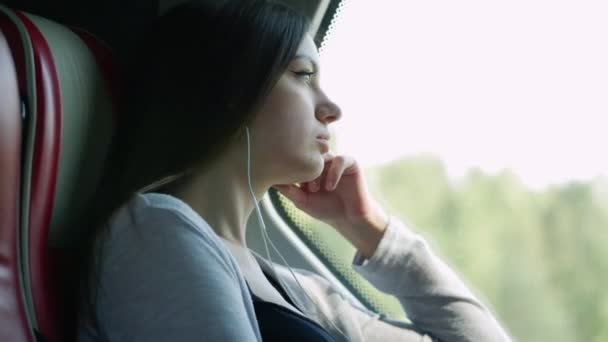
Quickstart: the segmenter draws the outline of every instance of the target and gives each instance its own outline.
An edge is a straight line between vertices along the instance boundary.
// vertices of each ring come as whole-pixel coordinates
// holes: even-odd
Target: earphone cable
[[[246,127],[247,145],[247,173],[249,188],[251,194],[253,198],[260,227],[262,231],[262,235],[264,242],[265,251],[276,280],[281,284],[286,291],[290,292],[289,287],[283,284],[274,266],[268,247],[268,242],[287,267],[291,275],[301,290],[316,309],[316,311],[322,315],[328,323],[346,339],[346,341],[349,341],[348,337],[335,325],[319,307],[316,302],[312,299],[296,277],[291,267],[274,244],[268,235],[268,233],[259,208],[257,199],[252,188],[251,181],[251,174],[250,138],[248,126]],[[295,300],[296,296],[291,293],[291,297]]]

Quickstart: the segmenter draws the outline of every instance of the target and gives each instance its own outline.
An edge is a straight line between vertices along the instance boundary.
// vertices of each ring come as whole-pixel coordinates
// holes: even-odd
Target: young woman
[[[282,5],[266,1],[209,1],[198,4],[180,5],[156,20],[135,51],[129,68],[124,110],[119,117],[113,148],[92,214],[93,223],[85,244],[82,272],[79,341],[384,341],[506,341],[510,340],[491,314],[448,267],[431,252],[425,242],[395,217],[388,217],[369,194],[360,168],[352,157],[332,155],[327,146],[328,126],[342,116],[340,109],[323,91],[320,84],[319,57],[305,18]],[[246,223],[260,197],[273,186],[309,214],[331,225],[358,249],[352,266],[380,290],[399,298],[412,323],[394,322],[350,302],[321,277],[296,269],[297,282],[286,269],[271,264],[248,249],[245,238]]]

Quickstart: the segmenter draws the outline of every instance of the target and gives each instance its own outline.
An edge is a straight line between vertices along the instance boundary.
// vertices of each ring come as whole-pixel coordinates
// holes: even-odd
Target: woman
[[[256,341],[260,340],[355,341],[505,341],[509,339],[489,311],[475,298],[452,271],[431,253],[424,241],[394,217],[388,217],[367,192],[361,169],[351,157],[332,155],[327,148],[328,125],[343,116],[338,106],[329,99],[320,86],[319,57],[305,18],[282,5],[265,1],[217,1],[194,5],[181,5],[159,18],[136,49],[128,73],[125,110],[119,118],[112,154],[92,213],[96,229],[89,231],[82,271],[82,308],[79,341]],[[285,270],[248,251],[245,239],[246,223],[258,200],[273,185],[307,213],[333,226],[358,249],[353,267],[379,289],[399,298],[413,324],[387,320],[344,299],[325,279],[303,271],[296,271],[297,281]]]

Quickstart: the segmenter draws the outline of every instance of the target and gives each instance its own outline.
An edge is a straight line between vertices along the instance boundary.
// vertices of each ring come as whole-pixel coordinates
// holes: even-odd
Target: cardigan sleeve
[[[333,286],[323,277],[304,270],[298,270],[297,277],[305,290],[307,296],[298,295],[312,313],[316,311],[315,318],[340,341],[376,341],[385,342],[438,341],[461,342],[467,341],[504,342],[512,341],[487,307],[477,299],[453,270],[431,252],[427,243],[395,217],[390,217],[389,223],[374,255],[366,260],[358,252],[354,257],[353,268],[379,290],[396,297],[401,304],[411,322],[394,320],[371,311],[350,300]],[[286,271],[282,277],[290,287],[295,287]],[[312,302],[303,297],[311,297]],[[296,288],[292,293],[298,293]]]
[[[380,290],[396,297],[399,301],[416,329],[440,341],[510,341],[510,339],[488,308],[476,298],[454,271],[431,251],[424,239],[404,225],[400,220],[392,216],[377,249],[372,257],[366,260],[358,253],[354,256],[353,265],[354,269]]]
[[[234,260],[202,229],[184,220],[177,214],[168,210],[152,210],[139,220],[135,226],[127,227],[114,234],[107,243],[101,277],[102,281],[98,311],[103,335],[110,341],[257,341],[261,340],[248,292],[243,287],[244,282],[238,271]]]

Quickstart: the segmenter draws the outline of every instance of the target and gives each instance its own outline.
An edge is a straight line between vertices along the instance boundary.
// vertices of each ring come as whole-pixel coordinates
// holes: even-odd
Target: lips
[[[328,134],[321,134],[317,136],[317,139],[329,140],[330,139],[330,135]]]

